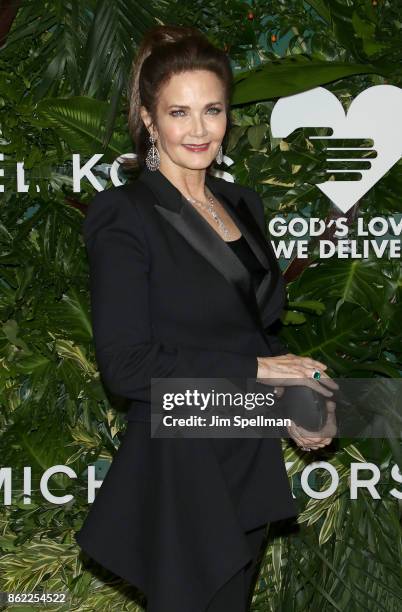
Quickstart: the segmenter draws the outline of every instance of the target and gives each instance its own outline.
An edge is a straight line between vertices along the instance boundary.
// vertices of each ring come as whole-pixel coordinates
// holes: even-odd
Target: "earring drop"
[[[216,159],[217,164],[221,164],[223,160],[223,154],[222,145],[219,146],[218,152],[215,159]]]
[[[150,134],[149,138],[151,143],[151,147],[148,151],[145,161],[147,168],[151,171],[155,171],[159,169],[160,163],[160,157],[158,149],[155,146],[156,139]]]

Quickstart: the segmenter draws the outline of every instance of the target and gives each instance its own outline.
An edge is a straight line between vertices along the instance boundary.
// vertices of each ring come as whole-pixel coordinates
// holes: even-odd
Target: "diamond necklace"
[[[209,202],[208,206],[200,201],[193,198],[186,198],[190,203],[195,204],[208,211],[214,220],[218,225],[224,236],[226,240],[232,235],[217,212],[215,208],[214,201],[212,197],[207,195],[207,198]]]

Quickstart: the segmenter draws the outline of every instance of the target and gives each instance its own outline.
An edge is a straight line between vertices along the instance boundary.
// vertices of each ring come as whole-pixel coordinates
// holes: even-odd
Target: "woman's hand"
[[[330,444],[337,430],[335,415],[336,403],[330,400],[326,400],[327,416],[326,422],[322,429],[317,432],[310,432],[302,427],[296,425],[293,421],[291,426],[287,426],[290,435],[299,447],[305,447],[312,450],[316,450]]]
[[[257,379],[269,379],[267,380],[259,380],[262,384],[275,385],[279,393],[283,394],[283,386],[289,386],[301,385],[308,386],[326,397],[330,397],[334,394],[330,389],[336,390],[340,387],[323,370],[328,368],[325,364],[309,357],[302,357],[289,353],[284,355],[280,355],[273,357],[257,357],[258,366]],[[311,377],[314,370],[320,370],[321,376],[319,381]]]

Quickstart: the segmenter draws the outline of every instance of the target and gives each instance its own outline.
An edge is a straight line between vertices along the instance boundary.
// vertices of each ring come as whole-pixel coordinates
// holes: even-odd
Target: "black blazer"
[[[269,356],[288,351],[275,336],[268,333],[268,327],[279,317],[285,302],[284,281],[272,247],[265,237],[265,221],[262,200],[252,189],[206,174],[206,183],[233,219],[266,271],[255,297],[248,271],[216,232],[160,171],[151,172],[145,167],[135,183],[99,192],[90,204],[82,228],[90,262],[91,307],[96,357],[104,383],[111,392],[131,400],[130,419],[149,419],[150,377],[257,377],[257,356]]]
[[[139,587],[148,596],[148,612],[203,612],[214,592],[252,558],[243,531],[297,514],[285,468],[280,439],[228,439],[216,440],[197,438],[150,438],[150,378],[176,377],[256,378],[258,356],[270,356],[288,351],[268,329],[278,319],[285,302],[284,282],[272,248],[265,236],[265,223],[262,199],[252,189],[206,174],[206,183],[231,216],[266,271],[255,295],[246,269],[226,243],[161,172],[143,169],[137,181],[98,193],[91,202],[82,228],[89,258],[92,322],[97,363],[105,385],[112,393],[130,400],[127,432],[76,540],[87,553],[113,572]]]

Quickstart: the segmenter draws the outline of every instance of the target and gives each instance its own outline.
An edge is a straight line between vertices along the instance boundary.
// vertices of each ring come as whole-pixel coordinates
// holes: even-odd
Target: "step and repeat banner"
[[[126,430],[129,402],[106,388],[95,355],[88,258],[81,229],[91,200],[100,192],[138,179],[138,149],[128,125],[133,64],[147,32],[159,25],[195,27],[228,56],[234,77],[229,122],[221,157],[211,166],[214,176],[257,191],[264,208],[266,249],[277,259],[284,279],[286,304],[269,331],[282,350],[325,364],[337,387],[333,398],[337,408],[323,415],[323,402],[302,393],[286,402],[280,398],[289,381],[244,381],[217,379],[153,379],[152,402],[141,407],[143,416],[149,410],[154,438],[224,438],[280,439],[296,517],[271,522],[250,611],[354,610],[393,611],[401,607],[400,561],[402,501],[401,397],[402,356],[401,253],[402,215],[402,110],[401,25],[396,4],[383,0],[197,1],[60,2],[0,0],[0,609],[104,610],[145,610],[149,592],[84,552],[75,540],[97,496]],[[332,442],[307,453],[290,435],[286,418],[310,427],[311,440],[328,437]],[[217,390],[239,401],[220,408]],[[261,498],[280,494],[262,481]],[[111,523],[107,539],[121,532]],[[130,477],[124,484],[130,497]],[[165,612],[174,612],[168,600]]]

